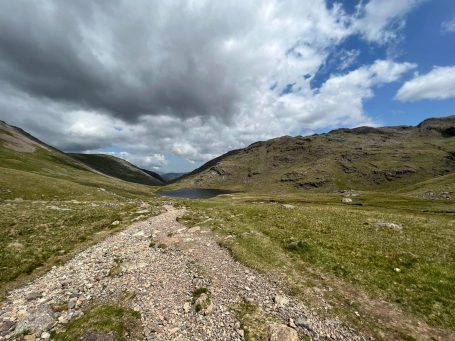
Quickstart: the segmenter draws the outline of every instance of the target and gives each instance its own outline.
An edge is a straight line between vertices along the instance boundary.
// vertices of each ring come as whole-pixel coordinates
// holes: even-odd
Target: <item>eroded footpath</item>
[[[145,340],[243,340],[245,336],[245,323],[238,312],[244,305],[256,307],[262,322],[268,324],[268,337],[272,340],[298,340],[305,337],[314,340],[366,340],[336,320],[320,318],[296,299],[287,295],[273,281],[235,261],[226,250],[220,247],[211,232],[197,227],[189,229],[175,220],[185,211],[166,205],[167,212],[144,221],[135,223],[125,230],[84,251],[62,266],[55,267],[46,274],[27,285],[10,293],[0,309],[0,340],[20,340],[19,334],[28,334],[28,340],[50,338],[50,331],[59,329],[82,314],[85,308],[93,303],[115,303],[128,297],[127,306],[141,313],[142,332]]]

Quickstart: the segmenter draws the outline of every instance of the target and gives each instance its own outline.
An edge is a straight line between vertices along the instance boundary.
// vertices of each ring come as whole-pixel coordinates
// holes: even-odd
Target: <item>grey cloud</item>
[[[360,33],[355,20],[363,20],[370,40],[387,36],[387,23],[394,18],[394,6],[382,16],[371,18],[347,15],[340,4],[329,9],[324,1],[307,2],[296,0],[283,1],[273,0],[212,1],[86,0],[5,0],[0,2],[0,118],[23,127],[40,138],[61,149],[75,151],[91,150],[115,146],[129,152],[129,157],[173,154],[198,162],[258,140],[299,131],[325,127],[331,122],[354,124],[369,121],[362,111],[362,99],[369,96],[371,85],[360,89],[350,80],[344,87],[353,91],[342,93],[335,91],[322,98],[303,75],[315,75],[327,61],[328,56],[348,36]],[[297,91],[288,96],[279,96],[284,86],[295,83]],[[412,6],[407,6],[398,13],[401,19]],[[337,105],[347,103],[342,109]],[[276,83],[276,89],[269,88]]]
[[[135,121],[139,116],[164,114],[185,117],[213,115],[227,119],[241,95],[238,85],[226,73],[229,69],[227,60],[220,55],[216,45],[229,33],[232,25],[217,24],[213,19],[196,17],[203,14],[196,10],[186,18],[179,18],[172,7],[158,14],[160,8],[147,1],[125,2],[95,2],[84,0],[75,2],[67,1],[34,2],[15,0],[4,2],[0,14],[0,77],[19,89],[37,96],[99,110],[128,121]],[[206,23],[196,25],[198,19]]]

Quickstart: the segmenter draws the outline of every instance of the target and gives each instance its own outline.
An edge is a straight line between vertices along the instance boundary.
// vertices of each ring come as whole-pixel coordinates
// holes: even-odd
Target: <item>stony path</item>
[[[54,267],[50,272],[27,285],[10,293],[8,299],[0,308],[0,340],[14,339],[13,332],[34,331],[38,338],[49,338],[48,331],[61,325],[80,315],[88,301],[110,301],[132,293],[130,303],[133,309],[141,312],[146,340],[243,340],[244,332],[231,308],[243,300],[259,305],[264,313],[282,324],[283,332],[288,334],[288,340],[296,340],[294,330],[307,335],[313,340],[364,340],[335,320],[320,319],[293,298],[287,296],[272,282],[265,277],[233,260],[227,251],[219,246],[211,232],[196,227],[189,230],[175,219],[184,212],[167,205],[167,212],[146,221],[135,223],[125,230],[84,251],[62,266]],[[209,289],[210,303],[205,295],[201,296],[202,311],[196,312],[192,303],[192,293],[197,288]],[[68,302],[58,313],[50,307],[60,302]],[[157,243],[155,247],[149,246],[152,239]],[[289,325],[294,328],[288,328],[283,325]]]

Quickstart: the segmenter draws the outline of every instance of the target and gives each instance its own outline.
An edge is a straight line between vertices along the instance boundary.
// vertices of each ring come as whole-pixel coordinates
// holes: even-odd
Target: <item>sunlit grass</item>
[[[306,268],[314,268],[337,277],[367,292],[373,297],[397,304],[407,311],[426,320],[429,324],[455,329],[455,215],[447,208],[454,208],[448,203],[430,203],[425,207],[425,202],[394,197],[388,203],[383,196],[377,202],[374,195],[366,195],[354,199],[365,206],[335,204],[329,195],[325,203],[318,194],[315,199],[316,203],[311,203],[311,195],[300,202],[293,196],[287,199],[296,206],[291,209],[283,208],[281,204],[265,201],[264,195],[254,201],[250,194],[232,199],[220,199],[208,201],[184,202],[193,209],[183,220],[192,225],[200,224],[211,227],[221,238],[221,243],[230,249],[235,257],[246,264],[264,271],[297,272],[304,273]],[[375,229],[370,224],[377,221],[398,223],[403,226],[403,230]],[[279,201],[286,202],[286,197],[274,197]]]

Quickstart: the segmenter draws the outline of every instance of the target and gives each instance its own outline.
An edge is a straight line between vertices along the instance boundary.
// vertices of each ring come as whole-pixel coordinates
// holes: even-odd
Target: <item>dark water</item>
[[[207,199],[215,197],[221,194],[228,194],[233,192],[223,190],[211,189],[188,188],[179,189],[168,191],[159,191],[155,193],[161,196],[178,198],[195,199]]]

